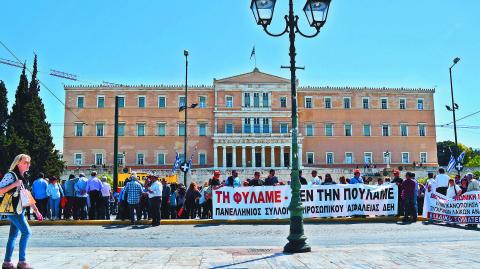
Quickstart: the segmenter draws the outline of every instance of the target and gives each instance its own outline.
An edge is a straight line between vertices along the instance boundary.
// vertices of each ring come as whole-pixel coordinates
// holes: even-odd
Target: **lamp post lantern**
[[[460,57],[456,57],[455,59],[454,57],[453,63],[449,69],[450,81],[451,91],[451,95],[452,107],[447,106],[448,110],[452,111],[453,115],[454,132],[455,144],[454,156],[457,161],[457,159],[459,154],[459,150],[457,136],[456,119],[456,115],[455,111],[460,108],[459,107],[454,101],[453,85],[452,74],[452,68],[460,61]],[[460,176],[460,168],[456,168],[458,176]]]
[[[289,0],[289,13],[285,17],[286,26],[282,33],[276,34],[271,33],[268,28],[272,20],[276,2],[276,0],[252,0],[250,7],[258,25],[262,26],[264,31],[269,35],[274,37],[278,37],[288,33],[290,44],[289,52],[290,60],[290,66],[281,68],[289,68],[291,75],[291,102],[292,106],[291,110],[292,128],[292,165],[291,180],[292,198],[289,206],[290,214],[290,232],[288,238],[288,242],[284,248],[284,252],[291,253],[310,252],[311,248],[306,242],[303,225],[303,206],[300,199],[300,191],[301,185],[299,179],[298,146],[297,142],[298,126],[297,96],[296,85],[296,69],[305,69],[296,65],[296,57],[295,38],[297,33],[306,38],[312,38],[318,35],[322,26],[326,23],[331,0],[307,0],[303,10],[310,25],[316,29],[315,33],[311,35],[304,34],[300,29],[298,25],[298,21],[299,17],[294,14],[293,5],[293,0]]]

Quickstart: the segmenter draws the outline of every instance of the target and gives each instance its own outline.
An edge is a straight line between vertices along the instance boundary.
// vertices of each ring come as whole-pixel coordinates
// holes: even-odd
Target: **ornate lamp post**
[[[460,60],[460,58],[456,57],[453,61],[452,65],[449,69],[450,81],[451,91],[451,95],[452,107],[446,106],[447,110],[452,111],[453,115],[454,134],[455,140],[455,148],[454,153],[453,153],[456,160],[457,160],[459,154],[459,150],[457,138],[456,117],[455,111],[459,109],[459,107],[454,101],[453,85],[452,74],[452,69]],[[460,175],[460,170],[461,169],[457,168],[457,173],[459,177]]]
[[[289,53],[290,57],[290,66],[286,67],[282,66],[282,68],[289,68],[291,73],[292,133],[292,174],[291,178],[292,198],[289,206],[290,214],[290,233],[287,239],[289,241],[284,248],[284,252],[291,253],[310,252],[311,248],[306,242],[306,236],[304,235],[303,220],[303,206],[300,199],[300,191],[301,185],[299,179],[298,146],[297,142],[298,126],[297,98],[296,83],[296,69],[304,69],[296,66],[296,58],[295,37],[298,32],[302,37],[311,38],[319,34],[321,27],[326,23],[329,7],[332,0],[307,0],[303,9],[307,18],[309,25],[315,28],[316,32],[311,35],[307,35],[300,31],[298,24],[299,17],[294,15],[293,6],[293,0],[289,0],[289,13],[285,17],[286,25],[284,31],[278,34],[271,33],[267,28],[271,23],[274,11],[276,0],[252,0],[251,5],[251,9],[258,25],[261,25],[267,34],[274,37],[278,37],[288,33],[289,37],[290,45]]]

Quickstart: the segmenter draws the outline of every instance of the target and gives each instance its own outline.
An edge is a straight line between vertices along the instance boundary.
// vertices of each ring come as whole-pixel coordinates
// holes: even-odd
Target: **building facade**
[[[186,127],[188,138],[187,161],[193,153],[192,168],[285,168],[291,165],[291,105],[290,80],[261,72],[256,69],[248,73],[213,81],[213,86],[193,86],[188,88],[187,106],[193,103],[199,104],[196,108],[189,108],[187,127],[184,123],[184,113],[179,111],[180,106],[185,105],[184,86],[65,86],[66,100],[64,140],[64,158],[69,169],[113,165],[114,115],[115,96],[119,96],[119,165],[139,169],[171,169],[177,152],[183,157],[184,146],[183,137]],[[299,143],[299,161],[303,167],[338,167],[351,168],[372,165],[379,167],[386,166],[412,165],[437,166],[433,89],[375,88],[298,87]]]

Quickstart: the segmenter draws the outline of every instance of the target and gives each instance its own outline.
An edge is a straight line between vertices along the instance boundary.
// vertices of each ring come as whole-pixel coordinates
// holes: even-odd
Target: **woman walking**
[[[63,190],[62,186],[58,183],[58,179],[54,176],[50,178],[50,182],[47,187],[46,194],[47,192],[47,197],[49,197],[49,205],[51,212],[51,220],[56,220],[60,218],[60,205],[61,197],[64,196]]]
[[[31,230],[25,218],[24,212],[20,213],[22,214],[8,215],[8,219],[10,220],[10,228],[9,237],[7,243],[4,261],[2,265],[2,269],[13,269],[15,268],[11,260],[14,248],[14,245],[19,232],[21,233],[21,238],[19,244],[19,261],[16,268],[23,269],[33,268],[26,263],[26,249],[29,238],[31,234]],[[24,179],[25,172],[29,170],[31,159],[29,155],[21,154],[16,156],[10,167],[9,171],[0,182],[0,194],[11,193],[15,192],[17,187],[21,186],[24,181],[26,185],[28,181]],[[38,220],[42,220],[43,218],[35,204],[31,205]]]

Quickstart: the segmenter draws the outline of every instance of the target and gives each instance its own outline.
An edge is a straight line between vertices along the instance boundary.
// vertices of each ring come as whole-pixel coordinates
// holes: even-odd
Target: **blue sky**
[[[78,75],[80,80],[95,82],[105,81],[128,84],[182,84],[184,80],[184,49],[189,49],[189,83],[211,85],[215,79],[252,71],[254,64],[249,57],[254,44],[256,48],[257,64],[261,71],[289,78],[288,70],[280,69],[280,65],[289,65],[287,37],[273,38],[266,35],[255,23],[247,0],[169,1],[139,0],[68,1],[52,0],[32,1],[18,0],[14,1],[0,1],[0,39],[21,59],[31,65],[34,52],[38,54],[41,79],[60,99],[64,99],[63,85],[73,82],[47,76],[50,68]],[[480,9],[480,0],[449,1],[443,0],[364,1],[352,0],[333,0],[328,20],[320,35],[313,39],[297,38],[298,64],[307,68],[297,74],[301,85],[324,86],[413,87],[435,88],[436,124],[452,122],[451,114],[443,107],[450,102],[450,94],[448,70],[454,57],[460,57],[461,61],[454,69],[455,98],[460,107],[457,116],[461,117],[480,110],[478,103],[480,94],[476,87],[480,81],[480,18],[477,14]],[[42,87],[41,93],[57,147],[63,148],[63,105]],[[14,101],[14,92],[17,86],[20,69],[0,64],[0,79],[6,82],[11,106]],[[480,148],[480,129],[460,128],[458,134],[460,142],[475,148]],[[271,31],[280,30],[283,26],[288,0],[278,0]],[[453,128],[437,128],[437,140],[453,140]],[[480,113],[459,122],[461,126],[480,126]],[[304,30],[309,31],[302,9],[305,1],[296,1],[296,8]],[[0,58],[13,59],[6,50],[0,47]]]

